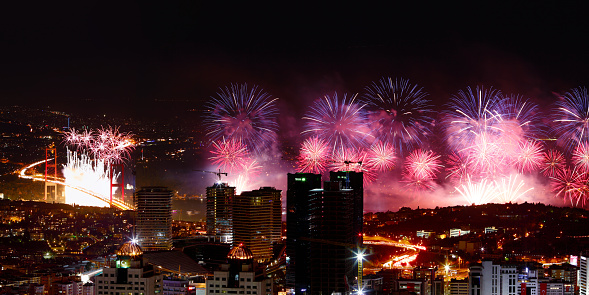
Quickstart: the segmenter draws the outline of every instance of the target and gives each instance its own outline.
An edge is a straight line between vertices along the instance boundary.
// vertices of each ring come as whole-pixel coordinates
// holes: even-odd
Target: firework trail
[[[535,141],[528,140],[520,144],[520,151],[516,163],[517,168],[521,172],[529,172],[534,171],[540,168],[544,159],[543,148],[539,142]]]
[[[469,176],[465,183],[459,187],[455,187],[456,191],[460,193],[466,201],[468,206],[472,204],[478,205],[485,204],[491,202],[497,195],[497,191],[495,187],[492,182],[488,181],[487,179],[483,179],[477,183],[473,183]]]
[[[585,142],[582,142],[574,148],[573,154],[572,157],[572,161],[573,165],[574,165],[582,171],[586,173],[589,172],[589,143]]]
[[[436,154],[432,151],[426,151],[418,149],[409,154],[405,160],[405,173],[408,179],[436,179],[436,173],[438,173],[443,166],[441,164],[440,156]]]
[[[205,104],[207,110],[203,121],[207,136],[213,141],[219,142],[225,139],[242,142],[246,145],[249,151],[258,154],[271,145],[276,139],[276,131],[278,127],[276,120],[278,114],[278,110],[275,104],[277,98],[272,99],[270,95],[254,86],[250,88],[245,84],[231,84],[229,87],[221,88],[216,96]]]
[[[327,96],[314,102],[310,109],[303,118],[305,121],[305,130],[301,133],[316,136],[329,143],[334,154],[341,149],[356,148],[360,148],[367,145],[367,139],[373,139],[367,126],[363,106],[355,101],[356,95],[349,98],[345,95],[341,99],[335,94],[332,96]]]
[[[545,176],[551,177],[555,176],[566,167],[566,161],[564,156],[561,152],[557,150],[551,149],[544,153],[544,157],[543,161],[542,166],[543,167],[541,171]]]
[[[223,138],[222,141],[217,141],[213,142],[213,150],[210,152],[214,155],[209,158],[214,164],[218,166],[217,168],[226,171],[236,171],[242,169],[247,165],[247,161],[248,153],[247,147],[240,141],[233,139],[229,139],[227,140]]]
[[[431,117],[433,113],[430,101],[426,99],[427,95],[421,88],[405,79],[399,79],[393,80],[389,77],[373,83],[365,89],[362,100],[366,107],[371,128],[375,137],[380,141],[392,143],[401,156],[407,152],[419,147],[431,132],[430,128],[433,121]]]
[[[557,144],[565,149],[567,153],[572,151],[580,142],[589,142],[589,98],[586,88],[576,88],[564,94],[556,104],[556,109],[553,120],[554,125],[553,129],[557,135]]]
[[[554,196],[562,198],[566,202],[570,200],[571,206],[576,206],[580,203],[584,204],[586,195],[587,177],[585,173],[575,168],[573,169],[565,169],[557,172],[556,176],[550,176],[551,182],[552,190],[556,195]]]
[[[384,143],[379,141],[371,146],[366,157],[367,165],[374,167],[374,169],[380,172],[392,170],[394,168],[395,154],[394,146],[387,142]]]
[[[305,140],[302,145],[300,151],[297,163],[298,163],[298,171],[304,173],[312,173],[321,174],[325,172],[327,163],[330,156],[330,149],[327,143],[320,138],[315,136]]]
[[[525,184],[523,180],[518,180],[519,173],[515,175],[511,175],[508,177],[504,177],[499,180],[495,180],[495,185],[497,193],[497,199],[504,203],[513,203],[518,199],[526,195],[530,191],[534,188],[529,188],[524,190]]]

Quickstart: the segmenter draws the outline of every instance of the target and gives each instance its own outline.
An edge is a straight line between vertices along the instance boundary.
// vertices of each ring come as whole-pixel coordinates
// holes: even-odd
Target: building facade
[[[286,281],[287,287],[297,294],[301,294],[310,289],[309,280],[309,276],[310,266],[308,262],[308,258],[310,254],[309,229],[309,203],[310,191],[321,188],[321,174],[302,173],[288,174],[288,179],[286,214],[287,214],[286,251],[289,258],[286,271]]]
[[[157,272],[153,266],[147,264],[143,257],[143,253],[140,247],[132,242],[127,242],[116,252],[117,256],[116,260],[111,262],[111,268],[103,268],[103,273],[95,277],[95,284],[96,288],[94,294],[101,295],[107,295],[126,294],[137,295],[158,294],[163,292],[163,275]]]
[[[242,192],[239,196],[236,196],[233,202],[233,245],[236,246],[242,244],[250,249],[256,262],[266,262],[273,258],[273,244],[281,241],[282,214],[281,191],[271,187],[263,187],[258,190]]]
[[[137,209],[136,235],[140,247],[145,251],[172,250],[172,192],[164,187],[144,187],[137,192],[135,198]]]
[[[207,234],[213,241],[217,241],[223,243],[232,243],[233,237],[233,213],[232,204],[235,197],[235,187],[231,187],[226,183],[219,182],[210,187],[207,187],[206,194],[206,224]]]
[[[242,244],[232,248],[227,257],[227,263],[220,265],[219,269],[215,271],[213,277],[207,280],[207,294],[211,295],[224,294],[257,295],[273,295],[273,280],[263,275],[263,272],[256,271],[253,253]]]

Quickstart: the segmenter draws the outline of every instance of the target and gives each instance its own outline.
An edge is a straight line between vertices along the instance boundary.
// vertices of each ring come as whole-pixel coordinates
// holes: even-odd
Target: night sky
[[[114,106],[138,113],[153,100],[186,100],[197,104],[211,97],[220,86],[245,82],[258,85],[287,104],[291,102],[310,101],[333,91],[355,93],[381,76],[405,77],[425,88],[440,105],[459,89],[478,85],[493,86],[509,93],[516,93],[543,101],[554,101],[553,92],[563,92],[571,88],[587,85],[589,59],[586,40],[589,30],[586,6],[576,2],[555,2],[503,3],[474,1],[468,2],[411,3],[375,4],[332,4],[277,3],[271,4],[232,3],[210,4],[217,1],[184,1],[151,4],[124,2],[81,1],[67,3],[37,2],[3,4],[0,17],[1,44],[0,93],[2,104],[48,105],[73,111],[78,102],[82,110],[91,105],[102,112]]]
[[[21,105],[38,108],[50,108],[75,114],[105,114],[130,117],[158,116],[152,118],[165,120],[169,115],[187,108],[198,109],[221,87],[234,83],[256,84],[274,97],[280,98],[279,136],[294,141],[300,139],[300,119],[312,101],[327,94],[358,93],[366,86],[384,76],[407,78],[423,87],[439,110],[457,90],[482,85],[499,89],[508,94],[520,94],[548,108],[557,98],[557,94],[578,86],[588,86],[589,57],[588,53],[589,20],[584,2],[504,1],[439,1],[435,4],[413,1],[395,3],[311,4],[300,2],[261,4],[207,1],[163,1],[159,3],[84,1],[68,2],[45,1],[36,3],[12,1],[0,7],[0,105]],[[408,203],[400,197],[374,192],[368,201],[375,208],[385,208]],[[284,178],[272,182],[284,190]],[[434,206],[438,204],[415,202],[407,205]],[[283,178],[288,170],[275,173]],[[187,175],[191,184],[195,175]]]

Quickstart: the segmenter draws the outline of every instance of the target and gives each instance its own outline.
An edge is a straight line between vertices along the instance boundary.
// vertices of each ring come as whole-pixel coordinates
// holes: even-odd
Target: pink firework
[[[585,172],[589,172],[589,143],[585,142],[582,142],[575,148],[573,152],[572,161],[573,165],[574,165],[580,169]]]
[[[565,202],[570,201],[572,206],[576,206],[580,203],[584,204],[587,193],[587,177],[585,172],[580,171],[576,168],[572,169],[564,169],[558,172],[555,176],[551,177],[551,181],[552,191],[555,192],[557,197],[561,197]]]
[[[505,153],[505,151],[492,134],[486,133],[476,135],[472,145],[459,152],[468,156],[469,162],[472,166],[472,169],[486,175],[494,175],[502,171],[505,165],[506,160],[509,155]]]
[[[528,140],[528,141],[521,143],[519,147],[519,154],[516,161],[516,166],[520,172],[530,172],[536,170],[540,168],[544,159],[543,151],[543,147],[539,142],[535,141]]]
[[[74,129],[66,133],[64,141],[68,144],[75,146],[77,150],[87,149],[88,153],[92,154],[94,158],[105,162],[106,163],[117,163],[122,162],[129,158],[134,146],[131,134],[125,133],[120,133],[116,127],[109,127],[101,129],[95,131],[91,130],[86,130],[79,132]]]
[[[247,160],[248,153],[247,148],[241,141],[237,140],[230,139],[228,140],[224,139],[221,141],[217,141],[213,142],[213,147],[214,149],[210,152],[214,155],[209,158],[214,164],[218,165],[218,169],[233,171],[241,169],[248,164],[246,160]]]
[[[432,151],[426,151],[418,149],[409,154],[409,155],[405,160],[405,172],[408,176],[409,179],[415,178],[416,179],[436,179],[436,173],[438,173],[442,167],[440,159],[439,160],[440,156],[436,154]]]
[[[467,176],[471,174],[470,163],[467,157],[461,156],[458,153],[454,152],[447,156],[449,157],[446,161],[448,169],[448,173],[447,178],[449,178],[461,182],[462,180],[467,178]]]
[[[129,134],[124,133],[120,133],[116,127],[109,127],[97,130],[93,138],[90,149],[96,158],[104,160],[105,162],[116,163],[121,162],[125,159],[129,158],[131,149],[134,147]]]
[[[378,142],[372,145],[368,151],[367,158],[367,164],[372,167],[378,171],[386,171],[390,170],[394,168],[395,155],[393,145],[387,142]]]
[[[312,173],[321,174],[325,171],[329,156],[329,148],[328,143],[316,136],[314,136],[305,140],[301,146],[300,153],[298,159],[298,171],[305,173]]]
[[[554,177],[564,169],[565,169],[566,162],[565,158],[561,152],[557,150],[551,149],[544,153],[544,157],[542,163],[542,172],[545,176]]]

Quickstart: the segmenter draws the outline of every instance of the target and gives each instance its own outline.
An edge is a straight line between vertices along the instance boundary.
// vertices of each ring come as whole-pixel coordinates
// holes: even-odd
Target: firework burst
[[[332,96],[327,96],[314,102],[310,109],[303,118],[305,121],[305,129],[302,133],[316,136],[329,143],[334,153],[341,149],[356,148],[364,147],[367,143],[367,138],[371,138],[366,122],[363,106],[355,101],[356,95],[349,98],[345,95],[341,99],[335,94]]]
[[[219,142],[224,138],[244,143],[248,150],[257,153],[261,152],[275,142],[276,136],[276,131],[278,127],[276,120],[278,110],[275,104],[277,98],[273,98],[268,94],[254,86],[250,88],[245,84],[233,84],[228,87],[223,88],[217,93],[217,97],[213,98],[205,105],[207,109],[203,122],[208,136],[211,140]]]
[[[329,147],[325,141],[318,137],[314,136],[305,140],[302,145],[300,151],[298,159],[298,171],[304,173],[311,173],[322,174],[326,169],[326,164],[328,163],[329,153]]]
[[[563,147],[568,152],[572,151],[580,143],[589,141],[589,98],[586,88],[576,88],[564,94],[556,104],[557,108],[553,118],[554,126],[554,130],[558,137],[557,140],[557,144]]]
[[[426,151],[418,149],[408,155],[405,161],[405,174],[408,175],[408,179],[436,179],[436,173],[438,173],[443,166],[441,164],[440,156],[432,151]]]
[[[539,142],[535,141],[528,140],[520,144],[520,151],[517,158],[516,165],[519,171],[524,172],[529,172],[534,171],[540,168],[544,159],[543,148]]]
[[[589,172],[589,143],[585,142],[583,142],[578,145],[575,148],[573,152],[572,161],[573,165],[574,165],[584,172]]]
[[[497,135],[500,131],[496,125],[498,117],[493,111],[499,99],[500,92],[493,89],[485,89],[478,87],[473,91],[470,87],[465,91],[460,90],[457,95],[452,97],[449,107],[450,110],[446,113],[445,119],[446,139],[447,143],[456,150],[462,150],[471,146],[479,136]]]
[[[388,171],[394,168],[395,155],[395,151],[393,146],[386,142],[378,142],[373,144],[368,151],[367,158],[367,165],[374,167],[375,170],[380,171]]]
[[[361,98],[366,105],[371,128],[374,134],[377,139],[386,142],[391,142],[399,152],[400,155],[412,150],[420,145],[427,137],[431,133],[430,129],[433,119],[431,118],[432,112],[430,101],[426,99],[427,95],[421,88],[405,79],[400,79],[382,78],[379,82],[374,82],[369,86],[365,88],[365,92]]]
[[[239,170],[248,165],[247,161],[248,153],[247,147],[241,142],[237,140],[230,139],[228,140],[224,139],[221,141],[217,141],[213,142],[213,150],[210,152],[214,155],[209,158],[214,164],[218,165],[218,169],[232,171]]]
[[[132,135],[128,133],[120,133],[117,127],[109,127],[96,130],[97,131],[87,130],[80,132],[74,129],[65,133],[64,142],[68,145],[75,146],[76,150],[84,152],[90,152],[95,159],[99,159],[108,164],[115,163],[120,163],[129,159],[131,152],[134,148],[134,144],[132,139]]]
[[[544,158],[542,164],[542,168],[541,172],[546,176],[553,177],[555,176],[564,169],[566,165],[566,161],[564,156],[561,152],[557,150],[551,149],[544,153]]]
[[[584,204],[584,200],[586,195],[587,181],[587,174],[575,168],[573,169],[568,169],[564,168],[555,175],[550,177],[551,181],[552,191],[555,192],[556,196],[562,198],[565,202],[570,201],[572,206],[576,206],[580,203]]]

